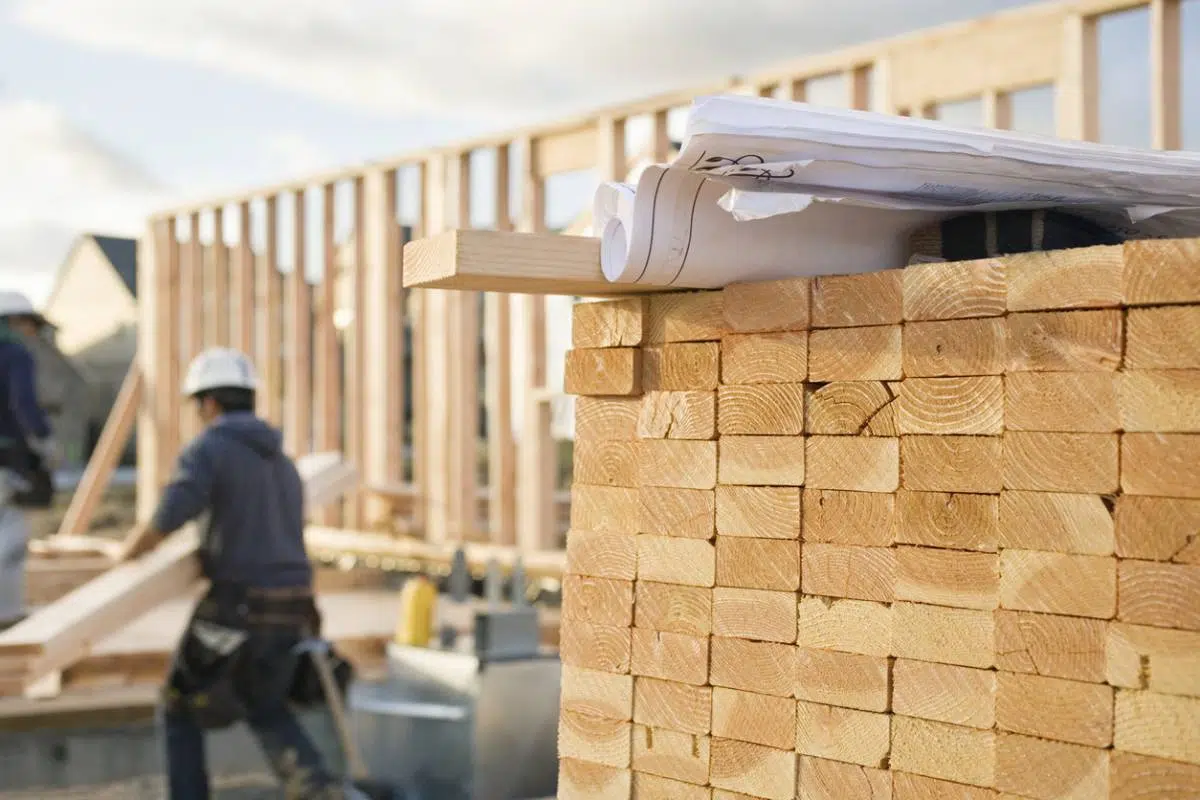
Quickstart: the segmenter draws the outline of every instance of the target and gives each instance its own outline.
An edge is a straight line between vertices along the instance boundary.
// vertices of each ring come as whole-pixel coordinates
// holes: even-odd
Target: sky
[[[806,55],[1025,4],[1028,0],[709,0],[608,0],[602,3],[559,0],[228,0],[0,0],[0,287],[21,288],[40,298],[77,232],[94,231],[136,236],[154,208],[544,120],[604,105],[753,72]],[[1122,128],[1120,107],[1108,113],[1110,133]],[[1190,13],[1189,32],[1200,32],[1200,13]],[[1108,53],[1123,49],[1118,35]]]

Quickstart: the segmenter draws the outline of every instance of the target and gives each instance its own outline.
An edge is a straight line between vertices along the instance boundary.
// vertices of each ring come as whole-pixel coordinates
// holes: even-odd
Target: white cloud
[[[427,113],[439,116],[514,120],[686,87],[789,58],[1026,3],[1030,0],[837,0],[609,0],[589,3],[550,0],[253,0],[21,0],[16,6],[17,20],[44,33],[93,46],[195,63],[287,89],[386,114]]]
[[[52,106],[31,102],[0,103],[0,206],[5,212],[0,218],[0,282],[38,292],[65,254],[73,237],[81,231],[96,231],[136,236],[149,212],[169,195],[161,185],[135,163],[74,125]]]

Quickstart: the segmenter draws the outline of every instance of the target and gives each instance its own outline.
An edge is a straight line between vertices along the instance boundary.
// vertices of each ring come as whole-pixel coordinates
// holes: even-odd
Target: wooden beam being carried
[[[406,244],[404,256],[404,284],[406,288],[419,288],[494,291],[522,294],[605,296],[671,290],[665,286],[609,282],[603,276],[600,265],[600,242],[599,238],[540,233],[476,230],[453,230]]]
[[[170,536],[162,545],[143,558],[119,565],[32,615],[0,635],[0,683],[19,681],[27,686],[85,656],[94,644],[124,627],[150,609],[190,591],[201,578],[199,561],[196,556],[200,541],[199,532],[193,524]],[[357,482],[357,471],[336,453],[322,453],[299,459],[297,465],[305,484],[306,504],[310,510],[336,500]]]
[[[144,386],[143,373],[136,359],[129,368],[92,456],[89,461],[60,526],[58,534],[81,534],[87,531],[96,508],[104,492],[131,433],[141,403]]]

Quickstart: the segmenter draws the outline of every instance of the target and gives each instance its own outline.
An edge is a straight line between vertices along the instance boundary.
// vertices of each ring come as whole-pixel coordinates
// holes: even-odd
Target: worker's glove
[[[38,454],[47,470],[53,470],[58,468],[61,464],[62,459],[59,447],[57,441],[52,437],[49,436],[41,439],[34,440],[29,443],[30,449]]]

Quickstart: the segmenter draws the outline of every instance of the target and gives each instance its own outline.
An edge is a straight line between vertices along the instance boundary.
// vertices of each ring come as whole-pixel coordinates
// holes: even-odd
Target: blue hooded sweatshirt
[[[248,411],[223,414],[183,450],[153,518],[154,527],[165,536],[193,520],[198,520],[202,536],[200,554],[205,576],[214,582],[223,581],[254,588],[311,586],[312,572],[303,541],[304,517],[303,483],[293,462],[282,451],[280,432]]]
[[[36,370],[34,358],[20,337],[0,320],[0,445],[31,439],[44,439],[52,434],[51,426],[38,403],[35,378]]]

